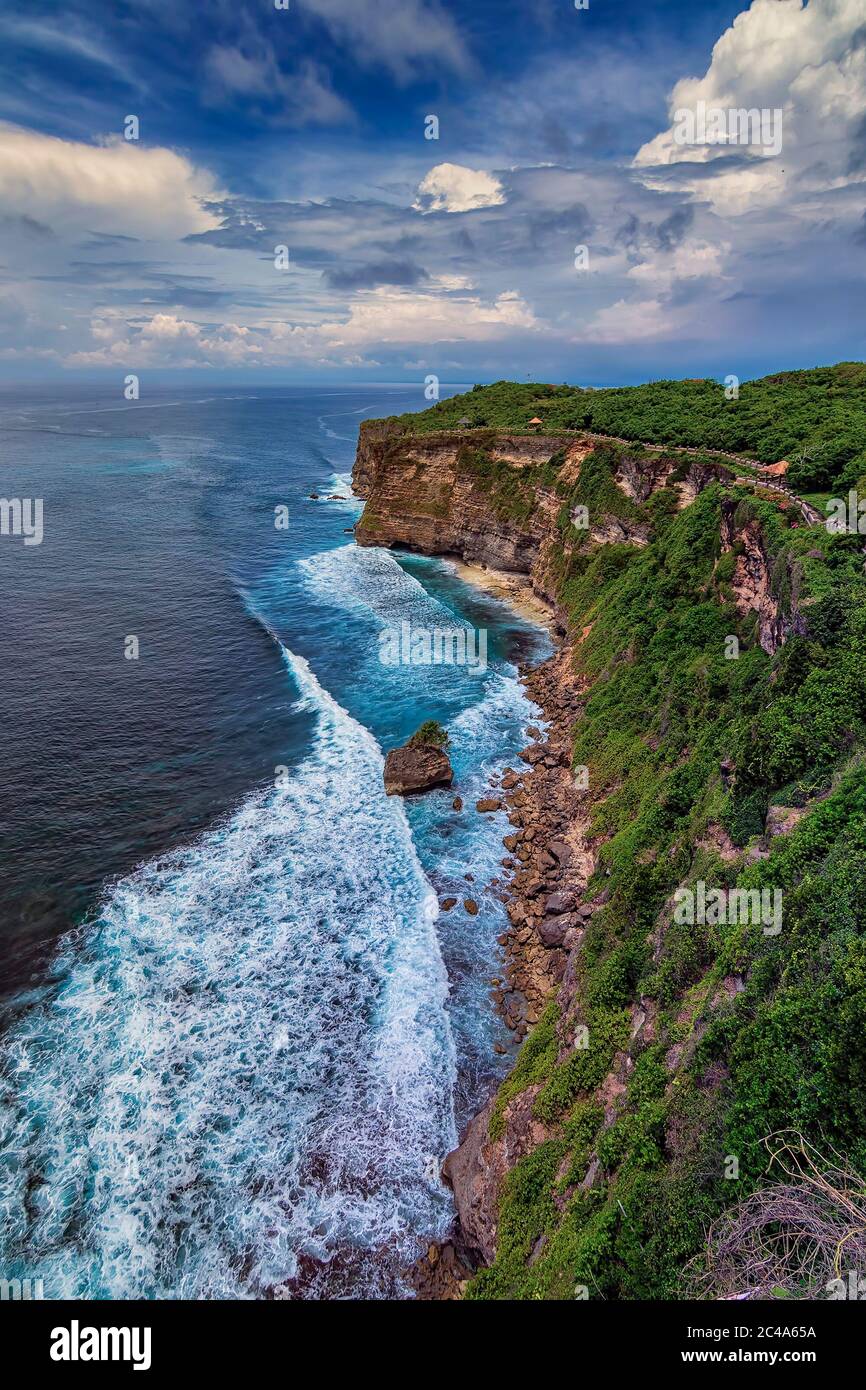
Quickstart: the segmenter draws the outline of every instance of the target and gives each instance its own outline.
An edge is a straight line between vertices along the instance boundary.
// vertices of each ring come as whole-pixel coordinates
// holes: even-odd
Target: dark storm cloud
[[[118,233],[108,233],[96,230],[92,230],[88,233],[92,242],[84,244],[87,248],[91,247],[96,248],[104,246],[108,246],[115,243],[138,243],[140,239],[136,237]]]
[[[676,209],[655,228],[655,237],[658,248],[664,251],[671,251],[681,244],[686,234],[692,227],[694,220],[694,206],[687,205]]]
[[[329,269],[324,272],[325,282],[333,289],[353,290],[371,288],[381,285],[406,286],[415,286],[431,279],[428,272],[420,266],[409,261],[392,260],[373,263],[361,266],[338,269]]]
[[[614,233],[614,244],[622,246],[631,258],[640,258],[641,247],[649,246],[664,252],[671,252],[681,245],[694,224],[695,214],[693,205],[682,204],[661,221],[655,224],[648,219],[641,219],[632,211]]]
[[[542,210],[529,216],[528,222],[531,246],[539,248],[561,237],[575,238],[579,241],[584,240],[591,235],[594,227],[594,220],[585,204],[577,203],[565,209],[553,210]]]
[[[620,245],[630,254],[636,254],[639,246],[641,235],[641,222],[635,213],[629,213],[625,220],[615,232],[614,239],[615,244]]]

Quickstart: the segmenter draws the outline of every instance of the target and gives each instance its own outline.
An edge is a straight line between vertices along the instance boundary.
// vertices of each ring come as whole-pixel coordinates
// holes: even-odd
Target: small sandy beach
[[[533,592],[530,580],[524,575],[492,569],[458,560],[448,560],[462,580],[509,604],[518,614],[549,629],[554,626],[554,608]]]

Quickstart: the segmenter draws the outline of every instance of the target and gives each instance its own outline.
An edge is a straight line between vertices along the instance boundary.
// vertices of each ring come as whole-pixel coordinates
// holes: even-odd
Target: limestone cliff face
[[[494,1097],[471,1122],[459,1147],[446,1157],[442,1174],[454,1191],[462,1238],[466,1246],[489,1264],[496,1256],[499,1199],[506,1176],[523,1157],[539,1146],[548,1136],[546,1127],[533,1116],[533,1106],[540,1088],[534,1085],[522,1093],[506,1108],[504,1134],[495,1140],[490,1138],[490,1123],[494,1105]]]
[[[564,541],[557,522],[562,509],[562,490],[577,483],[583,461],[599,441],[587,435],[514,435],[494,431],[437,432],[425,435],[405,434],[387,420],[362,423],[353,475],[353,490],[368,503],[355,532],[358,544],[405,547],[428,554],[457,556],[470,563],[529,575],[536,593],[554,602],[556,583],[550,565],[552,544]],[[626,449],[621,456],[615,481],[627,498],[641,502],[667,483],[676,468],[681,507],[687,505],[720,471],[692,464],[686,472],[668,457],[631,457]],[[516,484],[524,472],[528,478],[555,457],[559,460],[554,482],[539,482],[533,477],[532,504],[524,509],[504,506],[490,477],[471,463],[480,449],[494,465],[513,471]],[[646,543],[647,531],[642,524],[602,513],[589,518],[589,539],[597,543]],[[586,531],[571,536],[573,545],[586,539]]]
[[[759,524],[753,519],[738,523],[736,503],[727,500],[723,505],[721,535],[723,553],[733,552],[736,556],[731,584],[737,609],[743,617],[751,613],[757,614],[759,642],[765,651],[772,656],[790,635],[806,633],[805,619],[798,606],[801,576],[795,566],[778,573],[768,552],[765,536]]]
[[[387,423],[371,422],[362,425],[353,477],[354,491],[368,502],[355,534],[359,544],[404,547],[435,555],[451,555],[492,568],[531,575],[538,593],[550,598],[549,588],[541,573],[544,544],[553,531],[560,502],[552,488],[538,488],[532,513],[526,518],[506,517],[495,505],[485,481],[465,463],[462,452],[471,437],[460,433],[439,433],[416,436],[389,435]],[[573,438],[566,441],[551,436],[513,437],[498,435],[495,442],[495,458],[517,471],[547,462],[561,447],[580,452]]]
[[[733,475],[730,470],[718,464],[712,466],[690,461],[686,470],[663,453],[638,457],[625,451],[621,454],[615,478],[616,483],[626,495],[636,502],[644,502],[657,490],[668,485],[670,480],[675,477],[680,509],[689,505],[704,488],[714,481],[732,481]]]

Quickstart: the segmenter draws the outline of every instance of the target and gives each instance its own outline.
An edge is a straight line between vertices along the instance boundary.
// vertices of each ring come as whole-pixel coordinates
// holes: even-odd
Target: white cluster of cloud
[[[862,179],[866,161],[863,124],[866,113],[866,44],[863,39],[866,10],[859,0],[757,0],[741,14],[717,41],[704,77],[685,77],[675,85],[670,101],[671,126],[640,148],[633,162],[652,187],[670,187],[669,181],[651,173],[660,166],[710,164],[710,170],[681,169],[675,186],[709,202],[721,215],[736,215],[750,209],[783,202]],[[690,145],[675,141],[674,118],[677,110],[696,110],[701,101],[710,109],[782,111],[782,148],[779,155],[769,159],[756,152],[743,158],[743,149],[718,144]]]
[[[515,330],[536,330],[541,326],[528,306],[516,291],[503,291],[490,303],[477,296],[463,293],[443,298],[432,294],[402,294],[380,287],[352,306],[348,320],[322,323],[313,334],[333,349],[364,348],[374,343],[406,345],[429,342],[450,343],[465,341],[491,341],[505,337]]]
[[[6,216],[13,214],[68,231],[96,228],[105,233],[178,238],[212,228],[216,222],[203,203],[220,194],[215,179],[206,171],[195,169],[186,157],[168,148],[151,148],[119,137],[94,145],[61,139],[0,122],[0,208]]]
[[[69,355],[67,365],[73,367],[117,366],[131,369],[170,362],[179,368],[200,365],[225,366],[255,361],[267,366],[308,361],[361,364],[372,345],[405,347],[425,342],[449,343],[502,341],[516,330],[536,330],[540,326],[528,306],[516,292],[502,292],[492,303],[464,292],[444,299],[432,293],[407,293],[380,287],[352,305],[347,317],[308,326],[263,320],[251,325],[221,325],[206,329],[192,321],[161,313],[131,326],[122,316],[94,318],[89,328],[96,347]]]
[[[473,169],[445,162],[434,166],[420,182],[413,207],[422,212],[436,212],[459,213],[499,205],[506,201],[500,180],[489,171]]]
[[[199,324],[168,314],[157,314],[130,330],[132,326],[122,318],[94,318],[91,323],[91,336],[101,346],[72,354],[65,360],[68,367],[116,366],[124,370],[169,362],[176,367],[245,364],[262,353],[262,348],[248,328],[233,324],[223,325],[206,332]]]

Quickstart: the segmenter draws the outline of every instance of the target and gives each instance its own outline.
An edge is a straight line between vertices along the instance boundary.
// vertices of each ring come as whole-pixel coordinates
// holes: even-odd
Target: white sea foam
[[[317,422],[323,433],[329,438],[353,444],[356,436],[340,434],[334,430],[324,422],[328,419],[335,419],[353,412],[339,412],[326,416],[318,417]]]
[[[479,915],[471,917],[459,908],[440,917],[439,934],[455,982],[448,1005],[460,1062],[460,1081],[456,1099],[459,1118],[464,1121],[482,1104],[493,1077],[493,1041],[502,1040],[503,1031],[492,1010],[489,995],[491,977],[502,973],[501,951],[497,939],[508,924],[501,899],[491,881],[502,877],[503,835],[509,828],[505,812],[482,816],[473,811],[475,800],[491,795],[490,778],[525,743],[524,727],[542,714],[528,698],[512,664],[494,661],[478,678],[452,666],[426,669],[381,667],[374,634],[368,644],[354,641],[354,675],[360,700],[372,688],[380,704],[388,701],[419,721],[430,714],[430,699],[456,702],[458,710],[447,719],[450,757],[465,810],[455,814],[451,808],[452,792],[433,793],[410,804],[409,813],[419,851],[443,896],[471,897],[479,904]],[[417,580],[385,549],[348,546],[312,556],[300,564],[316,605],[326,604],[369,623],[393,625],[407,618],[415,627],[455,627],[468,624]]]
[[[96,921],[63,942],[49,998],[25,1012],[3,1042],[0,1138],[14,1160],[0,1170],[0,1267],[8,1278],[19,1268],[45,1277],[46,1296],[257,1297],[301,1271],[310,1284],[309,1262],[340,1260],[344,1268],[390,1241],[397,1261],[412,1256],[415,1233],[442,1230],[450,1217],[449,1197],[430,1174],[430,1155],[442,1156],[455,1142],[452,1097],[456,1058],[446,1008],[447,982],[435,930],[436,901],[420,867],[402,805],[382,792],[382,755],[374,739],[323,690],[305,661],[285,650],[286,664],[317,719],[312,747],[284,788],[255,794],[229,821],[191,846],[145,865],[115,886]],[[363,1276],[366,1292],[389,1292],[389,1274],[373,1257]]]
[[[335,471],[331,476],[330,482],[326,486],[325,501],[332,503],[338,500],[342,510],[350,511],[358,517],[362,511],[364,504],[362,500],[356,497],[352,491],[351,474],[349,473]]]
[[[350,544],[318,553],[299,562],[302,573],[318,600],[369,614],[377,620],[392,625],[405,617],[419,626],[423,624],[469,628],[469,623],[449,610],[414,577],[405,570],[388,550],[378,547],[365,547]]]

